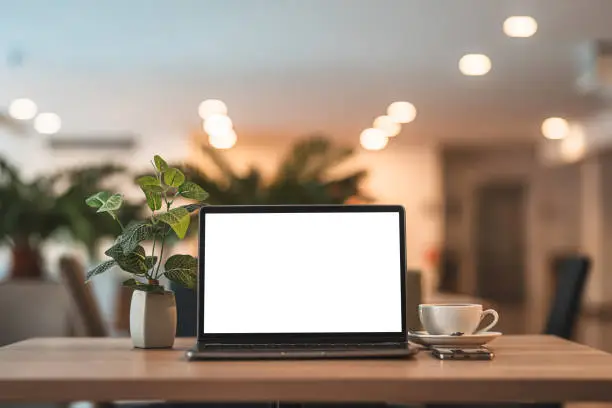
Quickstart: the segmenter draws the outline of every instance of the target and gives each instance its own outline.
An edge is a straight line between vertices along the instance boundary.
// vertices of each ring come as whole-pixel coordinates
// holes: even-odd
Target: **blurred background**
[[[57,1],[0,0],[0,276],[6,284],[28,281],[28,290],[0,296],[0,322],[7,341],[38,334],[51,335],[72,325],[72,315],[81,315],[84,308],[56,289],[30,289],[32,282],[70,289],[67,269],[81,271],[103,260],[99,247],[115,234],[114,226],[85,207],[83,198],[101,188],[125,192],[133,205],[124,216],[138,213],[143,204],[132,178],[147,171],[154,153],[183,166],[211,193],[211,204],[317,203],[391,203],[405,206],[407,214],[407,267],[418,272],[422,300],[484,301],[502,314],[500,329],[507,333],[541,333],[556,292],[556,265],[566,257],[585,256],[592,261],[575,338],[582,342],[612,351],[612,15],[610,0],[207,0]],[[87,312],[99,315],[100,328],[85,333],[104,335],[125,332],[128,297],[119,289],[120,270],[96,278]],[[37,318],[43,308],[48,325],[42,333],[33,333],[11,321]],[[195,240],[182,241],[180,251],[195,251]]]

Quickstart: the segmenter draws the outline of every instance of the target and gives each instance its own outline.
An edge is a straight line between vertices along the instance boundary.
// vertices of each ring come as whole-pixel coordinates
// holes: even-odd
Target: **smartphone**
[[[490,350],[484,347],[472,348],[444,347],[432,347],[432,355],[441,360],[492,360],[495,354]]]

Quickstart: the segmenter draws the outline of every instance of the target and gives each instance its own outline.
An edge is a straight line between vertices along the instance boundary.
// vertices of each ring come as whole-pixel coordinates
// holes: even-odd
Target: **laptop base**
[[[202,360],[262,360],[285,359],[345,359],[368,358],[402,358],[409,357],[417,353],[420,348],[404,343],[387,343],[383,344],[372,344],[364,345],[360,344],[350,345],[285,345],[281,344],[265,345],[197,345],[186,352],[186,356],[189,361]]]

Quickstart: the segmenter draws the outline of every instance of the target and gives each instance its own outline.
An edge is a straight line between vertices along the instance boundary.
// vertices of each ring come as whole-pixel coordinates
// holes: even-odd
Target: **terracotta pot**
[[[15,278],[42,279],[44,275],[42,264],[42,258],[38,248],[32,246],[27,243],[18,243],[12,248],[11,257],[12,256],[10,274],[11,278]]]
[[[177,321],[177,315],[175,297],[173,292],[153,293],[138,290],[134,290],[131,301],[130,314],[130,333],[134,347],[139,348],[171,348],[174,343]]]

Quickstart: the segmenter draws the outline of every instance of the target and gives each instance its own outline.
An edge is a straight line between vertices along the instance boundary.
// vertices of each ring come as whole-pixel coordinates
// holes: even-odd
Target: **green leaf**
[[[154,159],[155,166],[159,172],[163,173],[168,170],[168,165],[165,160],[158,155],[156,155],[155,154]]]
[[[154,185],[144,185],[146,186],[141,186],[141,188],[145,193],[150,192],[161,193],[165,191],[163,187]]]
[[[106,255],[114,259],[118,258],[119,256],[123,255],[123,250],[120,244],[115,243],[115,244],[105,251],[105,255]]]
[[[87,198],[85,201],[88,206],[95,208],[99,208],[108,200],[111,195],[110,193],[106,192],[102,191],[104,192],[99,192]]]
[[[105,272],[106,271],[117,264],[115,260],[109,260],[101,263],[94,268],[89,271],[88,272],[86,276],[86,282],[87,282],[95,276]]]
[[[117,243],[110,248],[104,253],[108,256],[114,259],[120,268],[125,271],[137,275],[144,275],[150,268],[147,267],[146,260],[145,251],[142,246],[137,246],[134,251],[124,255],[123,249],[120,244]]]
[[[160,182],[160,180],[156,177],[148,175],[144,175],[146,176],[142,176],[137,179],[136,178],[136,182],[140,187],[151,186],[157,186],[161,187]]]
[[[161,209],[162,205],[162,196],[160,192],[148,191],[144,191],[148,207],[153,211],[155,211]]]
[[[168,168],[163,176],[165,184],[172,187],[178,187],[182,185],[185,180],[184,174],[179,170],[175,168]]]
[[[140,242],[151,239],[155,236],[153,225],[147,222],[136,222],[127,226],[121,235],[117,238],[116,243],[120,245],[123,251],[123,254],[126,255],[134,251]]]
[[[121,206],[123,202],[123,197],[119,194],[114,194],[108,198],[101,207],[99,207],[97,211],[98,213],[107,212],[112,212],[118,210]]]
[[[159,179],[155,177],[146,175],[146,176],[139,177],[136,181],[146,195],[151,192],[156,193],[160,193],[164,192],[164,188],[162,187]]]
[[[199,201],[204,201],[209,195],[204,189],[195,183],[190,181],[186,181],[178,188],[178,192],[182,197]]]
[[[188,212],[190,213],[194,211],[198,210],[203,207],[209,205],[205,203],[191,203],[193,204],[184,205],[176,208],[183,208]]]
[[[156,215],[156,219],[163,222],[167,224],[174,230],[176,234],[180,239],[184,238],[190,223],[189,213],[186,209],[181,207],[177,207],[165,213],[160,214]]]
[[[192,289],[195,288],[197,281],[197,259],[189,255],[173,255],[165,262],[165,271],[164,275],[169,279],[188,288]]]
[[[122,286],[130,288],[136,290],[140,290],[153,293],[164,293],[165,291],[164,287],[160,285],[153,285],[140,282],[133,278],[127,280],[122,283]]]

